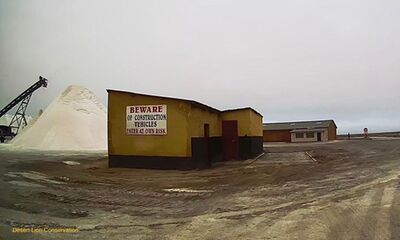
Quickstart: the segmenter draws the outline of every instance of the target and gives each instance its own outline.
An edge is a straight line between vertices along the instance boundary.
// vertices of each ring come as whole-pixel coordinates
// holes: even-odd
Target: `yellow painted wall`
[[[222,113],[221,115],[221,119],[222,121],[231,120],[237,120],[238,122],[238,135],[241,136],[245,136],[245,135],[249,136],[250,130],[250,126],[249,128],[250,122],[250,118],[249,111],[245,110],[237,110],[235,111],[227,111]]]
[[[191,112],[188,116],[190,120],[189,123],[189,127],[188,132],[190,137],[204,137],[204,124],[209,124],[209,129],[210,137],[217,136],[221,136],[221,123],[219,113],[205,110],[195,107],[192,106]],[[189,137],[188,142],[188,154],[192,155],[191,154],[191,140]]]
[[[150,96],[146,96],[130,93],[109,91],[108,96],[108,134],[109,142],[108,150],[110,155],[127,155],[150,156],[164,156],[187,157],[191,155],[188,150],[189,148],[187,139],[189,138],[188,131],[188,122],[187,118],[191,111],[191,104],[177,100]],[[134,105],[152,105],[154,104],[163,104],[167,105],[167,135],[163,136],[135,136],[126,134],[126,107]]]
[[[214,112],[204,110],[199,108],[193,107],[192,107],[191,111],[188,117],[190,118],[189,125],[189,136],[196,137],[204,137],[204,124],[209,124],[210,128],[210,137],[215,136],[220,136],[221,134],[221,126],[219,114]]]
[[[204,124],[209,124],[210,130],[210,137],[217,136],[221,136],[222,128],[222,120],[238,120],[238,132],[239,136],[262,136],[262,117],[250,109],[242,109],[220,113],[204,109],[197,107],[189,102],[176,99],[165,98],[117,91],[108,91],[108,150],[110,155],[160,156],[183,157],[191,157],[191,137],[204,137]],[[126,135],[126,107],[135,105],[167,105],[167,135],[162,136]]]
[[[221,114],[221,120],[237,120],[238,122],[238,135],[241,136],[261,136],[263,135],[262,130],[262,117],[260,116],[250,109],[246,108],[247,109],[241,109],[230,111],[226,111]]]
[[[262,126],[263,119],[260,115],[251,110],[249,110],[250,112],[250,134],[247,136],[263,136],[263,124]]]

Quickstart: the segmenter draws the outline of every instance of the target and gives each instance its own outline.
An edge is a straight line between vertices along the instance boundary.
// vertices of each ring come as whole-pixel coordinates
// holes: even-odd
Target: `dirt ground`
[[[4,147],[0,148],[0,239],[230,239],[400,239],[400,138],[381,138],[372,140],[337,141],[326,143],[298,144],[270,144],[265,146],[266,153],[260,159],[216,164],[212,169],[197,171],[171,171],[132,169],[107,169],[107,158],[102,154],[87,154],[61,155],[57,153],[47,153],[12,151]],[[75,233],[12,233],[13,228],[41,229],[73,227],[80,230]],[[71,161],[66,164],[62,161]]]

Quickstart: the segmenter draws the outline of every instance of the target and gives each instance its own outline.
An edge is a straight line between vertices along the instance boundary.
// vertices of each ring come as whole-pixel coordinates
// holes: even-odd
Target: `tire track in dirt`
[[[381,204],[384,193],[384,188],[380,187],[381,188],[374,189],[375,194],[373,195],[369,205],[364,207],[368,208],[367,209],[366,213],[363,220],[360,222],[362,222],[362,226],[359,234],[359,238],[362,239],[373,239],[373,238],[375,234],[379,216],[381,215]]]
[[[400,239],[400,183],[397,183],[395,187],[396,191],[395,191],[393,200],[389,210],[389,214],[388,218],[390,219],[390,235],[392,239]]]
[[[380,212],[376,215],[376,218],[377,222],[375,226],[374,239],[379,240],[391,239],[391,229],[390,210],[393,204],[394,199],[396,192],[396,188],[393,186],[388,186],[384,189],[383,193],[379,208]]]
[[[389,185],[377,186],[365,193],[361,199],[357,201],[352,200],[341,208],[340,203],[335,206],[331,206],[327,214],[327,224],[329,227],[329,231],[325,239],[375,239],[379,240],[390,239],[398,235],[398,228],[393,230],[393,224],[400,219],[397,213],[399,212],[398,205],[394,204],[400,200],[400,194],[395,186],[393,182]]]
[[[353,200],[349,200],[343,201],[329,205],[327,209],[321,213],[323,221],[325,221],[326,234],[322,239],[360,239],[360,234],[363,224],[365,218],[366,218],[368,210],[367,206],[371,206],[373,199],[377,197],[377,194],[375,190],[369,190],[357,201]]]

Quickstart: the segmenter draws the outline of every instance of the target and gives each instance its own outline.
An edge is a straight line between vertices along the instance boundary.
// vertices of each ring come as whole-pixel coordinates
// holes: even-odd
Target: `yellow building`
[[[262,144],[263,140],[262,115],[251,108],[245,108],[221,111],[195,101],[112,90],[108,90],[108,150],[110,167],[124,167],[170,169],[182,169],[205,168],[210,167],[212,163],[223,160],[244,159],[255,157],[263,151]]]

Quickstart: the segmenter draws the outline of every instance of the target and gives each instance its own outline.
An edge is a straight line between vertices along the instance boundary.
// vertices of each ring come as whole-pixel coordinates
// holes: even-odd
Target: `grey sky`
[[[49,87],[36,92],[29,110],[32,114],[43,108],[69,84],[83,85],[95,92],[106,105],[106,88],[110,88],[193,99],[221,109],[251,106],[263,114],[266,122],[279,121],[335,118],[341,133],[349,131],[359,132],[365,127],[369,127],[371,131],[400,130],[400,1],[394,0],[323,0],[238,1],[210,0],[127,1],[71,0],[60,1],[50,0],[0,0],[0,107],[4,105],[43,75],[49,79]]]

